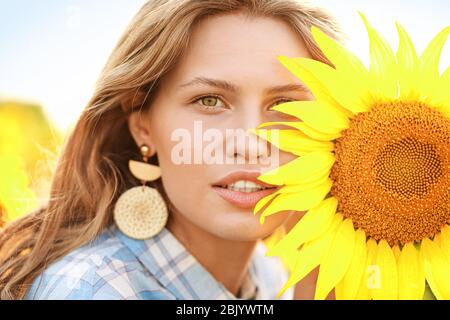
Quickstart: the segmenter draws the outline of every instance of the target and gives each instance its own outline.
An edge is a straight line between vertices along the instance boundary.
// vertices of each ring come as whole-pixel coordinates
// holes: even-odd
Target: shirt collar
[[[239,298],[235,296],[211,275],[186,249],[167,228],[163,228],[161,232],[152,238],[145,240],[137,240],[129,237],[124,234],[115,226],[113,226],[114,231],[123,244],[127,246],[135,255],[138,259],[165,288],[175,295],[177,299],[188,300],[212,300],[221,299],[225,300],[244,299],[258,299],[260,296],[260,291],[256,284],[258,284],[256,262],[254,256],[252,257],[248,271],[243,283],[240,293]]]
[[[258,297],[258,288],[256,285],[255,281],[252,276],[250,272],[248,272],[245,277],[242,284],[237,296],[239,299],[248,300],[256,300]]]

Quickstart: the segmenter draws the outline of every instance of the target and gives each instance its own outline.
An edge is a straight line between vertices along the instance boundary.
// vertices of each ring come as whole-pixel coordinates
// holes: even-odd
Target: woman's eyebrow
[[[281,92],[286,92],[299,91],[307,93],[311,93],[311,92],[307,86],[303,84],[299,83],[294,83],[296,84],[291,84],[276,86],[267,89],[264,91],[268,94],[275,94]]]
[[[240,91],[239,87],[232,83],[224,80],[215,79],[203,77],[197,77],[192,80],[186,83],[179,86],[179,88],[184,88],[189,86],[202,85],[210,86],[219,88],[228,91],[236,93]],[[274,94],[282,92],[286,92],[299,91],[307,93],[311,93],[308,87],[300,83],[290,84],[276,86],[268,88],[265,91],[266,94]]]
[[[182,88],[190,86],[201,85],[205,85],[215,87],[229,91],[234,92],[238,92],[239,88],[235,85],[227,81],[202,77],[196,77],[196,78],[180,86],[179,88]]]

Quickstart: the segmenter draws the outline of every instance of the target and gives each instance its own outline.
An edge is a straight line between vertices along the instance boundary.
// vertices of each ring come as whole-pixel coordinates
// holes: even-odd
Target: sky
[[[12,99],[39,104],[44,106],[49,117],[63,130],[74,124],[93,93],[95,82],[109,55],[128,24],[146,0],[0,0],[0,99]],[[400,22],[409,33],[419,53],[424,49],[429,41],[443,28],[450,25],[450,1],[430,0],[309,0],[328,9],[339,21],[347,37],[347,47],[360,57],[363,62],[368,65],[368,42],[366,32],[357,11],[363,12],[375,28],[385,37],[395,50],[398,42],[395,21]],[[447,44],[442,54],[440,69],[444,71],[450,64],[450,44]]]

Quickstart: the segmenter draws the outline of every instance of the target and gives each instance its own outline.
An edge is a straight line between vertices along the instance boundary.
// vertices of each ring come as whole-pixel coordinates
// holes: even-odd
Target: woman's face
[[[137,143],[151,145],[157,154],[162,173],[162,182],[168,197],[176,209],[171,218],[187,221],[193,226],[225,239],[243,241],[253,240],[267,236],[286,220],[291,212],[284,212],[273,215],[260,224],[259,217],[252,214],[254,205],[260,198],[274,191],[273,189],[258,191],[238,181],[252,181],[263,172],[294,159],[294,155],[281,151],[246,131],[268,121],[293,121],[282,114],[269,109],[273,106],[291,100],[311,100],[312,96],[302,85],[276,58],[280,55],[295,57],[310,57],[304,43],[286,23],[275,19],[265,18],[250,19],[237,13],[209,18],[199,23],[194,30],[188,52],[167,76],[163,78],[156,96],[149,111],[140,115],[133,114],[134,121],[130,121],[130,128]],[[286,85],[285,89],[269,90]]]

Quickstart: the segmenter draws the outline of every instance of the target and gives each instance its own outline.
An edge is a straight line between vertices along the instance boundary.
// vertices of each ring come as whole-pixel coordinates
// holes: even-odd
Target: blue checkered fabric
[[[142,299],[149,300],[225,300],[244,299],[273,300],[286,281],[288,274],[277,257],[265,257],[266,248],[263,242],[258,242],[251,261],[246,283],[252,284],[255,288],[253,297],[236,297],[231,293],[206,270],[165,227],[157,236],[147,240],[137,240],[127,237],[114,224],[88,245],[78,248],[47,267],[34,281],[25,298],[29,300],[134,300]],[[280,299],[292,299],[294,290],[288,289]]]

